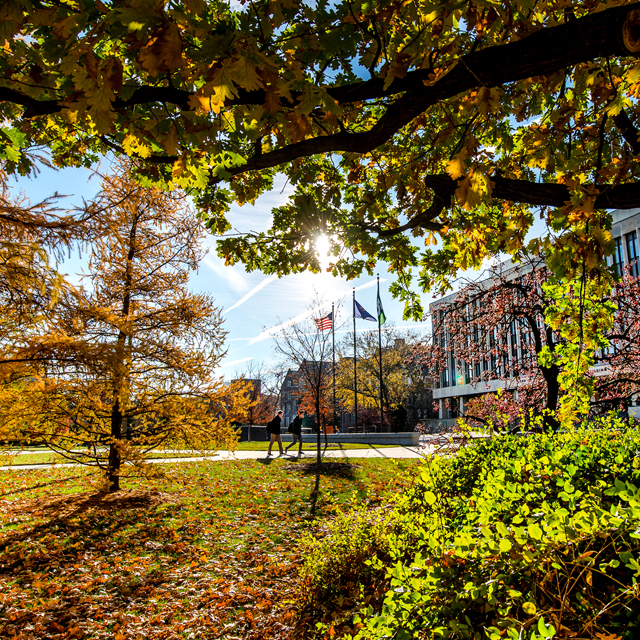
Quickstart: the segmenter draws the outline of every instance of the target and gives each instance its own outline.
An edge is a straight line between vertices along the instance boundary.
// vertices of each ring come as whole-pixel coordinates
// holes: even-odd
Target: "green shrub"
[[[526,638],[531,639],[556,637],[601,638],[609,635],[632,638],[639,628],[640,592],[640,433],[611,423],[604,429],[556,435],[513,436],[478,442],[450,457],[438,457],[424,464],[412,488],[378,514],[343,514],[322,540],[308,541],[308,560],[303,570],[307,608],[314,609],[322,621],[319,630],[362,638]]]

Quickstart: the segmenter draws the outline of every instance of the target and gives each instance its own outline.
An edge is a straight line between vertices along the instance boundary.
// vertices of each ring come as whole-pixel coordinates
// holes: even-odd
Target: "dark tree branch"
[[[404,126],[420,114],[439,102],[482,86],[494,87],[531,77],[548,75],[581,63],[608,56],[631,56],[637,42],[630,42],[633,27],[640,24],[639,3],[607,10],[554,27],[547,27],[520,40],[503,45],[486,48],[463,57],[450,71],[426,87],[424,81],[429,78],[430,70],[420,70],[407,73],[403,79],[394,80],[386,93],[383,89],[383,80],[374,79],[353,85],[329,89],[329,93],[340,103],[354,102],[383,97],[391,92],[404,91],[404,95],[391,104],[384,114],[370,130],[356,133],[340,133],[308,139],[249,159],[244,165],[230,170],[233,175],[277,166],[301,157],[338,151],[358,153],[366,153],[385,143]]]
[[[327,92],[341,105],[407,93],[392,105],[371,131],[348,135],[336,134],[306,141],[263,155],[262,162],[268,157],[270,163],[243,167],[243,171],[268,168],[307,154],[342,150],[366,152],[385,141],[397,130],[427,108],[440,101],[481,86],[494,87],[530,77],[547,75],[580,63],[607,56],[628,56],[639,50],[640,36],[636,36],[640,19],[640,3],[608,9],[561,25],[546,27],[520,40],[466,54],[448,73],[445,69],[421,69],[408,72],[403,78],[396,78],[385,90],[384,79],[376,78],[361,82],[327,88]],[[113,110],[124,109],[140,104],[155,102],[176,104],[187,109],[192,92],[172,87],[140,86],[127,101],[117,97],[113,102]],[[67,99],[38,100],[9,88],[0,88],[0,100],[26,106],[25,118],[57,113],[72,103]],[[267,94],[262,90],[250,91],[239,89],[237,98],[226,102],[226,106],[263,104]],[[434,72],[442,74],[439,80],[434,80]],[[397,126],[393,123],[398,116],[401,120]],[[299,101],[294,96],[292,106]]]
[[[433,202],[428,209],[413,218],[405,224],[393,229],[386,229],[378,231],[378,235],[382,237],[387,237],[400,234],[409,229],[420,228],[436,231],[440,231],[443,225],[434,221],[442,212],[445,206],[445,201],[437,192],[434,197]]]
[[[561,207],[570,202],[570,192],[566,185],[546,183],[535,183],[527,181],[496,176],[492,178],[492,197],[496,200],[519,202],[537,206]],[[411,229],[420,228],[438,231],[442,228],[441,224],[435,221],[444,208],[446,202],[454,195],[458,182],[446,174],[427,176],[425,183],[428,188],[434,191],[435,195],[433,203],[426,211],[410,220],[405,224],[392,229],[376,230],[379,236],[387,237],[399,234]],[[640,203],[640,182],[636,183],[603,187],[594,202],[595,208],[607,208],[628,209],[637,207]]]
[[[625,110],[623,108],[618,114],[613,117],[616,126],[624,138],[631,148],[634,156],[640,154],[640,141],[639,139],[640,131],[634,126]]]

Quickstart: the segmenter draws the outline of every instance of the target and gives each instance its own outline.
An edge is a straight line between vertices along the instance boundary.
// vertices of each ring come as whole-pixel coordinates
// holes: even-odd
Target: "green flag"
[[[378,282],[377,303],[377,312],[378,316],[379,324],[382,325],[386,322],[386,317],[384,313],[380,297],[379,288],[379,284]]]

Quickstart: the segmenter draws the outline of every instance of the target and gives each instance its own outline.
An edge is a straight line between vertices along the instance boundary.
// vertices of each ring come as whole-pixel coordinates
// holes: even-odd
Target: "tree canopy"
[[[557,287],[553,275],[541,260],[520,256],[520,265],[501,264],[491,270],[487,279],[466,283],[457,294],[433,305],[430,313],[434,332],[432,344],[424,345],[420,359],[441,386],[449,386],[449,372],[473,387],[481,398],[464,410],[464,417],[474,424],[503,416],[509,423],[531,411],[543,415],[546,426],[559,429],[564,415],[580,397],[584,403],[579,414],[592,415],[630,405],[640,389],[640,354],[638,349],[640,321],[637,302],[640,297],[640,280],[632,275],[630,267],[626,267],[619,282],[606,294],[589,281],[585,291],[576,286]],[[583,323],[566,322],[568,305],[583,305]],[[580,333],[580,357],[566,347],[576,333]],[[495,398],[489,391],[489,382],[498,380],[505,393]],[[583,393],[577,393],[578,386],[584,386]]]
[[[42,443],[74,462],[95,465],[104,471],[106,488],[118,491],[121,475],[144,472],[140,464],[125,466],[125,462],[142,463],[146,453],[160,446],[207,449],[219,445],[231,446],[237,437],[231,423],[243,418],[250,399],[244,397],[242,383],[225,384],[213,375],[225,353],[221,314],[210,295],[191,293],[187,286],[190,271],[197,268],[205,253],[201,242],[204,231],[181,193],[142,187],[129,176],[129,162],[119,162],[115,174],[103,176],[102,189],[86,211],[100,210],[100,233],[86,241],[90,250],[86,271],[77,287],[64,283],[56,297],[49,292],[53,287],[40,272],[23,277],[30,283],[43,281],[43,292],[27,305],[27,311],[43,307],[45,311],[27,328],[9,315],[0,339],[0,421],[10,440]],[[6,307],[8,285],[4,283],[0,300]],[[22,261],[30,266],[34,261],[28,252]],[[1,275],[12,285],[5,268]],[[57,217],[58,225],[70,218]]]
[[[640,207],[638,116],[640,80],[640,3],[575,1],[342,0],[334,3],[260,0],[236,3],[207,0],[41,1],[36,3],[12,1],[0,8],[0,112],[3,122],[0,151],[9,171],[29,172],[34,148],[47,146],[56,166],[84,165],[110,151],[136,159],[143,179],[196,191],[203,216],[214,233],[227,233],[234,222],[226,217],[230,201],[249,202],[272,187],[275,174],[283,171],[296,188],[288,203],[276,211],[270,230],[264,234],[232,235],[220,241],[219,251],[229,262],[278,273],[321,268],[313,244],[321,234],[331,241],[335,273],[353,276],[372,268],[377,259],[387,260],[398,276],[393,292],[406,298],[411,313],[421,312],[409,289],[412,268],[419,268],[422,287],[444,284],[456,268],[478,264],[487,253],[519,250],[539,206],[554,233],[534,241],[530,249],[552,252],[552,269],[565,274],[581,263],[593,269],[611,248],[606,209]]]
[[[382,389],[383,409],[390,412],[407,403],[411,397],[424,393],[426,381],[421,366],[414,366],[413,352],[420,339],[416,332],[399,330],[392,325],[387,325],[381,335],[382,367],[380,368],[378,334],[377,330],[360,333],[356,338],[357,363],[357,390],[361,400],[358,405],[364,409],[375,408],[380,412],[380,369],[382,370]],[[346,336],[337,346],[337,351],[339,360],[336,367],[336,382],[337,394],[346,411],[354,406],[353,333]],[[381,424],[378,417],[377,425]]]

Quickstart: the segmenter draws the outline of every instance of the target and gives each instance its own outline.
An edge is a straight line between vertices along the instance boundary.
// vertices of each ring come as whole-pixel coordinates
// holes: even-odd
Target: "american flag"
[[[332,328],[333,322],[333,312],[330,312],[328,315],[320,319],[314,319],[315,322],[319,331],[327,330]]]

